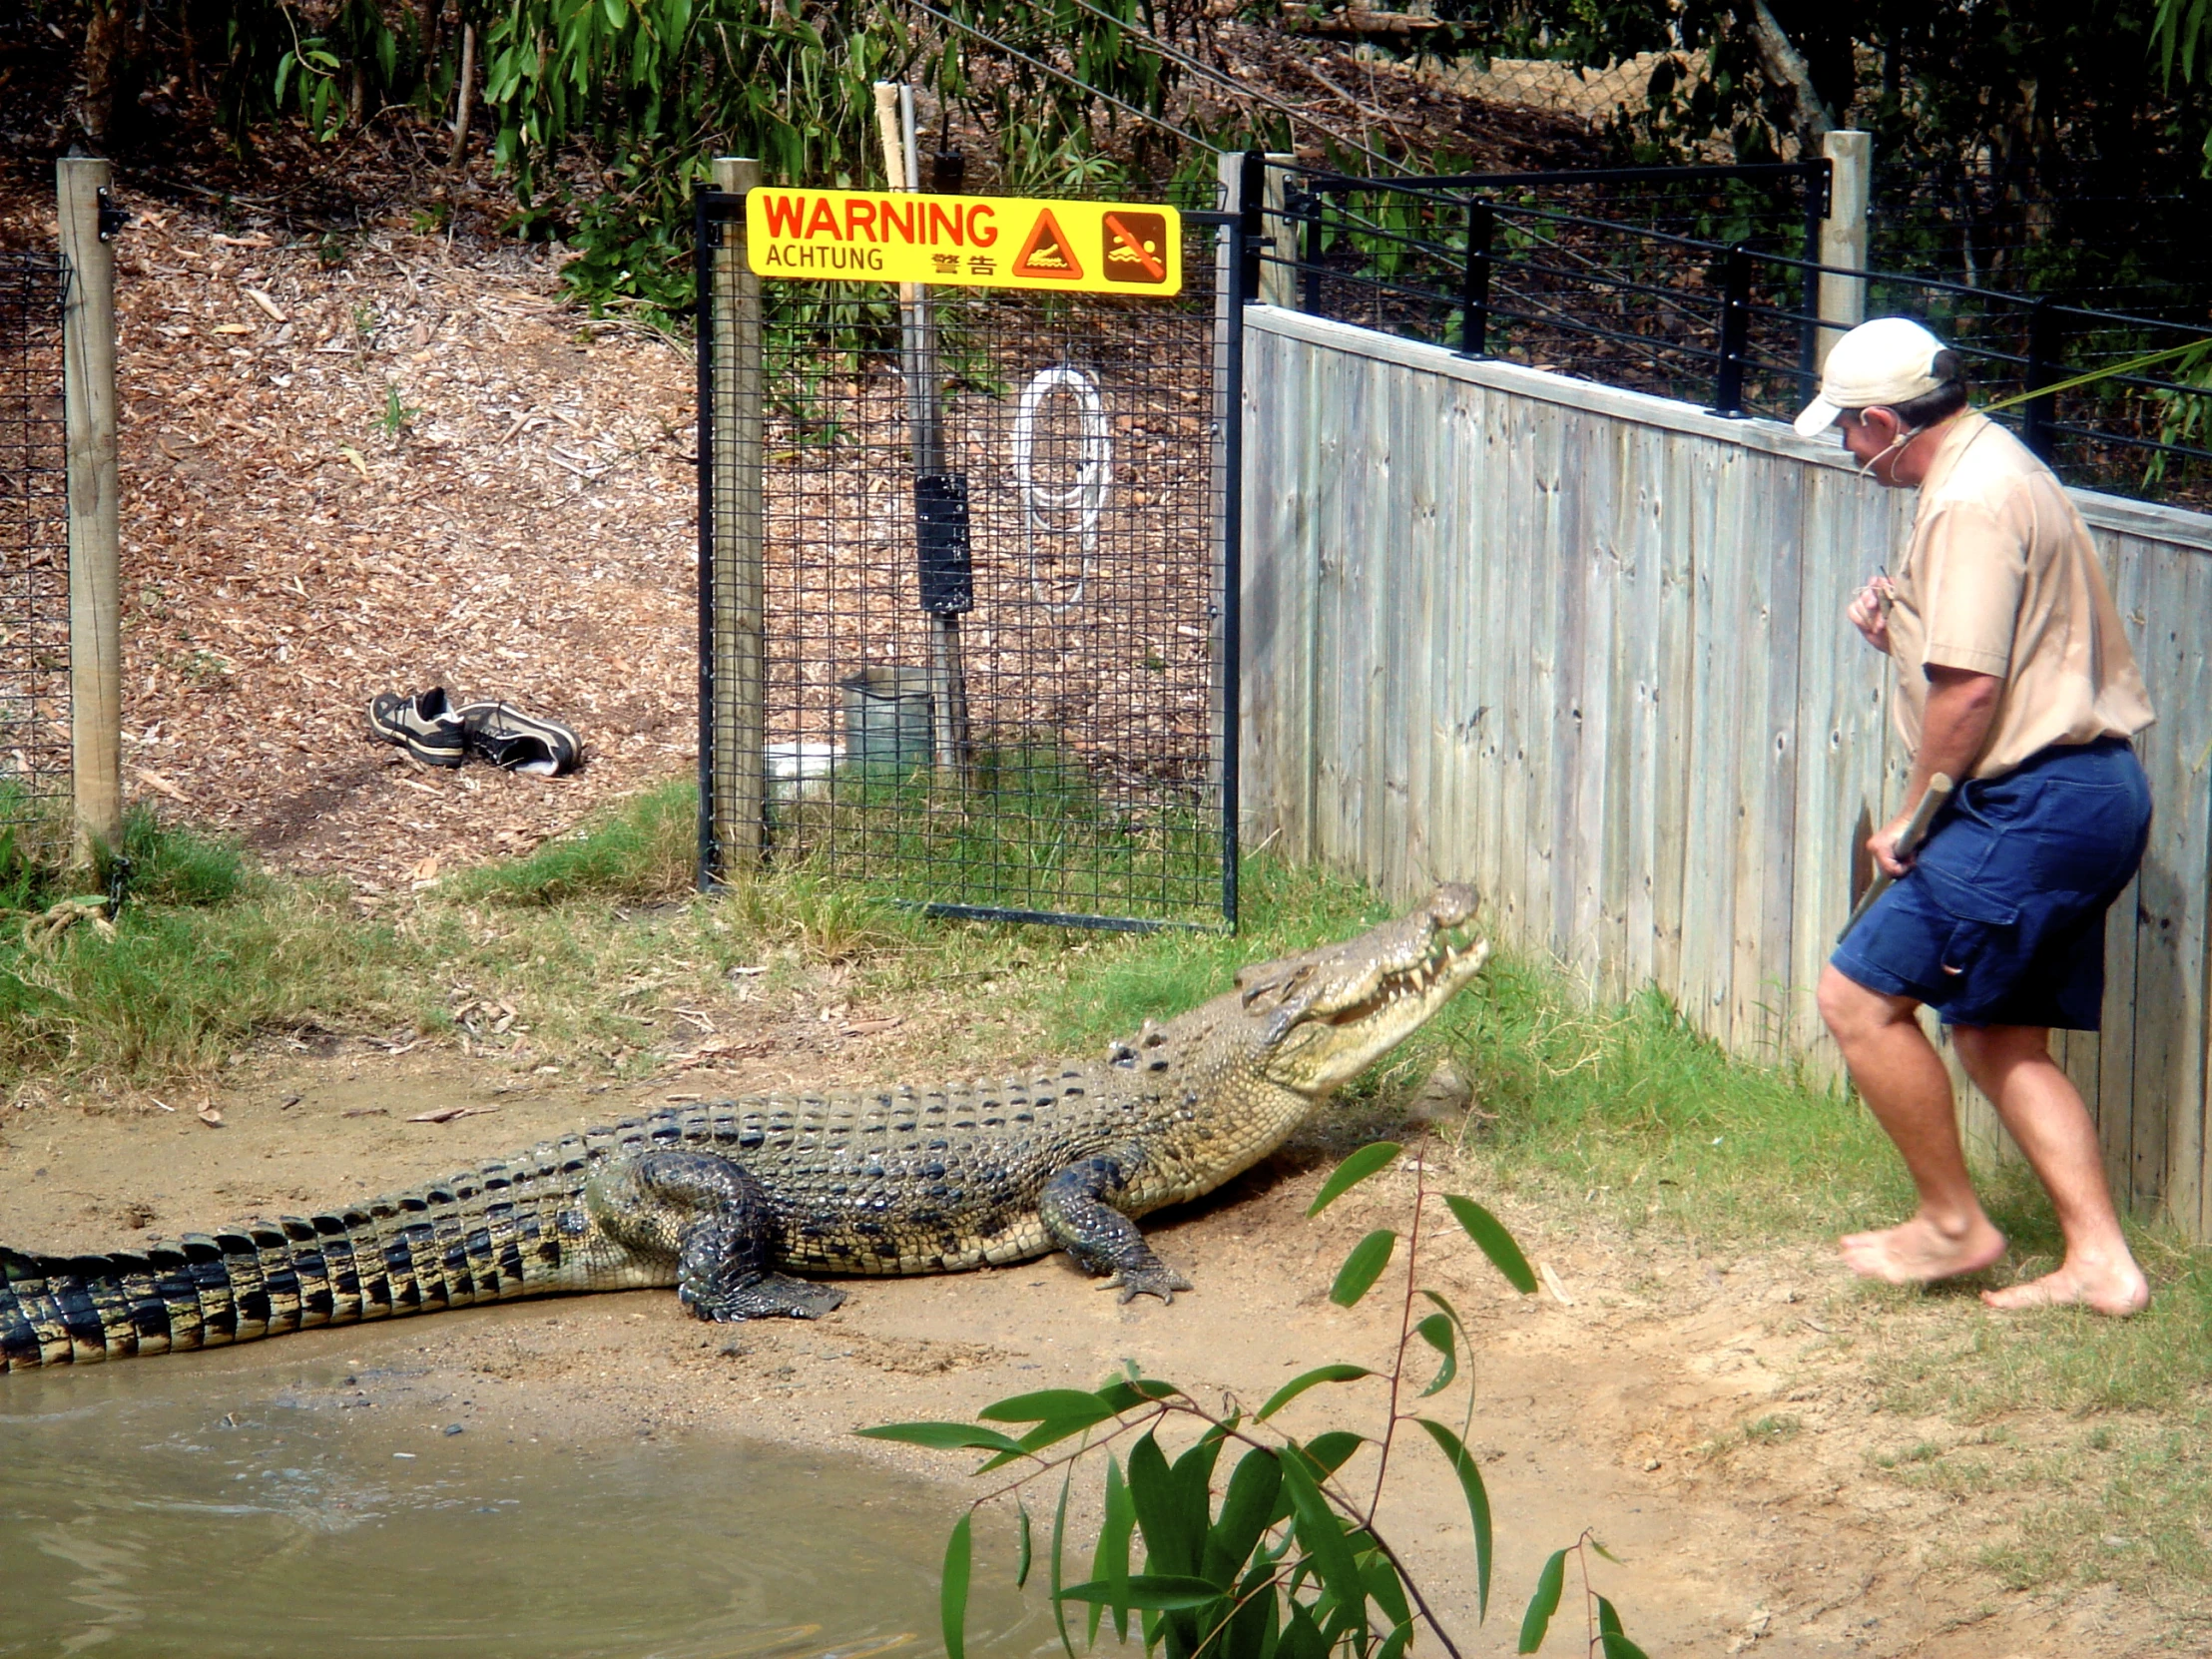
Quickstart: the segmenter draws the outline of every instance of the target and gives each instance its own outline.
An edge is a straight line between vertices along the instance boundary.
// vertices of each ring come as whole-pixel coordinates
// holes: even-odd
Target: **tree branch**
[[[1747,8],[1738,12],[1739,22],[1749,30],[1766,77],[1773,86],[1790,90],[1797,106],[1799,136],[1804,153],[1817,153],[1825,136],[1837,126],[1833,115],[1816,90],[1806,60],[1779,23],[1766,0],[1750,0]]]

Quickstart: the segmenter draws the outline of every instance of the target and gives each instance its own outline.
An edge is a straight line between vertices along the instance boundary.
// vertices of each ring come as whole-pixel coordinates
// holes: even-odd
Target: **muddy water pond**
[[[342,1364],[242,1367],[211,1355],[0,1378],[0,1655],[157,1655],[179,1659],[450,1653],[485,1659],[846,1659],[938,1649],[935,1577],[957,1497],[854,1458],[720,1441],[533,1442],[528,1427],[457,1422],[403,1373],[350,1370]],[[971,1652],[1009,1659],[1055,1644],[1047,1605],[979,1571],[970,1619]]]

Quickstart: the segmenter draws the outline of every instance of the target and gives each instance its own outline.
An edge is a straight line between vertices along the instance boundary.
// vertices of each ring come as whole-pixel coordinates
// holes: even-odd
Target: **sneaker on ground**
[[[369,705],[368,720],[375,737],[399,746],[423,765],[455,769],[465,764],[468,751],[461,720],[449,706],[444,689],[435,686],[408,698],[392,692],[377,695]]]
[[[574,730],[560,723],[528,714],[504,702],[481,702],[462,707],[456,714],[470,752],[502,769],[549,777],[562,776],[575,769],[581,757],[581,743]]]

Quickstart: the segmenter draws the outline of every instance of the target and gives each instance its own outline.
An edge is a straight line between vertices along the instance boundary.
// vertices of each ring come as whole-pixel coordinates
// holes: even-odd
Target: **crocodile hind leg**
[[[1191,1283],[1160,1260],[1143,1239],[1135,1224],[1109,1204],[1126,1190],[1127,1178],[1120,1160],[1102,1156],[1077,1163],[1053,1176],[1040,1192],[1038,1210],[1047,1232],[1088,1274],[1111,1277],[1108,1284],[1119,1288],[1122,1304],[1143,1293],[1172,1304],[1174,1292],[1191,1290]]]
[[[677,1259],[680,1300],[701,1320],[728,1322],[770,1317],[817,1318],[838,1307],[846,1293],[770,1271],[772,1232],[764,1190],[753,1176],[725,1159],[703,1152],[663,1148],[614,1159],[587,1183],[584,1203],[606,1235],[631,1249]]]

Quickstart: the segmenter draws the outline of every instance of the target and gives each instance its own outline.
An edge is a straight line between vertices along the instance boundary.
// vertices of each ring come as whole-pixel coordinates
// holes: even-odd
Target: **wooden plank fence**
[[[1807,444],[1775,422],[1724,419],[1686,405],[1260,305],[1246,314],[1242,761],[1247,839],[1360,874],[1399,897],[1449,877],[1478,884],[1501,937],[1554,955],[1600,994],[1657,984],[1698,1027],[1740,1053],[1834,1058],[1811,993],[1848,904],[1855,845],[1900,800],[1907,766],[1890,717],[1884,662],[1842,620],[1848,597],[1901,546],[1915,499],[1862,478],[1834,443]],[[2142,874],[2110,914],[2104,1033],[2060,1037],[2059,1055],[2094,1110],[2118,1191],[2212,1238],[2212,1180],[2206,1149],[2208,928],[2212,883],[2212,517],[2078,491],[2160,718],[2139,743],[2157,814]],[[1994,1116],[1972,1101],[1968,1129],[1993,1144]]]

